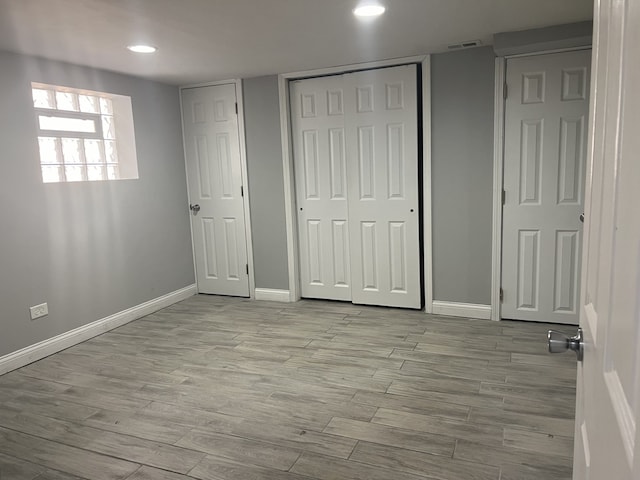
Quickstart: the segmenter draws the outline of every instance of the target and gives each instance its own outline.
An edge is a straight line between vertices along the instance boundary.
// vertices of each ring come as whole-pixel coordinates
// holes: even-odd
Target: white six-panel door
[[[505,104],[504,201],[503,216],[502,286],[503,290],[502,318],[578,324],[582,225],[579,218],[583,210],[584,184],[589,97],[591,50],[580,51],[516,58],[507,60],[507,76],[508,96]]]
[[[242,177],[235,84],[182,89],[183,125],[190,203],[200,206],[191,212],[191,217],[198,290],[202,293],[241,296],[249,296],[245,219],[242,195]]]
[[[417,86],[416,65],[411,65],[294,81],[290,86],[301,279],[302,297],[347,300],[357,303],[415,308],[421,307],[418,190]]]
[[[580,324],[584,332],[584,360],[578,367],[574,464],[573,479],[578,480],[630,480],[640,478],[640,351],[640,179],[640,96],[637,89],[640,84],[640,2],[636,0],[596,0],[595,5],[593,70],[593,106],[591,115],[585,220],[584,266],[582,284]]]
[[[347,148],[349,191],[349,209],[352,280],[352,299],[354,303],[416,308],[421,306],[420,285],[418,182],[417,95],[417,76],[415,64],[397,67],[357,72],[346,76],[347,94],[345,102],[347,113]]]
[[[351,300],[346,164],[344,97],[344,76],[332,76],[292,82],[290,86],[297,204],[301,283],[301,293],[303,297],[342,300]]]

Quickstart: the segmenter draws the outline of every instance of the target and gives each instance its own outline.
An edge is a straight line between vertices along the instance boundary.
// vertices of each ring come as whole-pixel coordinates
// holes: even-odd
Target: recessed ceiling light
[[[361,17],[373,17],[381,15],[385,12],[385,7],[381,5],[377,4],[367,4],[356,7],[353,11],[354,15]]]
[[[149,45],[128,45],[127,49],[135,53],[153,53],[157,51],[157,47]]]

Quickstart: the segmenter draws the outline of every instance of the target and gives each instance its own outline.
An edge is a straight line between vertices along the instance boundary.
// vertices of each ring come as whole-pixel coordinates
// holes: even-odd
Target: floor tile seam
[[[133,439],[141,440],[144,442],[151,442],[173,448],[178,448],[182,450],[192,450],[177,445],[164,441],[143,437],[129,433],[117,432],[95,425],[88,425],[84,423],[87,419],[79,421],[68,419],[60,419],[46,415],[32,414],[33,415],[72,424],[72,426],[96,430],[104,433],[127,437]],[[59,443],[71,447],[89,451],[102,455],[111,456],[111,455],[103,453],[80,446],[70,443],[65,443],[65,435],[52,438],[23,431],[16,428],[3,425],[0,421],[0,427],[43,440],[55,443]],[[22,412],[13,417],[19,416],[23,413],[29,412]],[[141,462],[132,462],[136,464]],[[126,460],[131,462],[131,460]]]
[[[449,391],[433,390],[428,391],[430,392],[436,393],[451,394],[465,394],[469,395],[481,393],[481,381],[478,381],[479,384],[477,388],[470,388],[469,390],[457,391],[447,390]],[[388,388],[392,387],[395,382],[400,382],[400,389],[404,383],[406,386],[417,385],[409,380],[404,380],[401,378],[392,380],[392,384]],[[424,378],[424,382],[428,383],[432,380],[436,382],[443,379],[434,379]],[[462,378],[461,380],[464,380],[475,381],[471,379],[466,379]],[[397,393],[389,392],[388,391],[384,393],[397,394]],[[397,383],[395,387],[398,387]]]
[[[272,444],[279,446],[284,446],[275,442],[271,442],[262,438],[250,437],[239,434],[213,430],[211,433],[230,436],[252,441],[255,441]],[[287,427],[296,430],[304,431],[304,434],[311,432],[312,433],[329,435],[322,430],[326,427],[319,429],[304,427],[306,428],[300,428],[296,427]],[[174,443],[177,443],[190,433],[197,430],[203,433],[203,429],[214,423],[212,422],[199,426],[192,427],[180,440]],[[256,420],[248,417],[244,417],[220,413],[220,415],[231,417],[235,419],[239,419],[240,423],[257,421]],[[282,441],[289,442],[296,442],[293,440],[289,440],[283,437]],[[259,421],[261,423],[265,423],[267,422]],[[279,426],[278,422],[275,426]],[[328,423],[330,423],[330,419]]]
[[[572,460],[574,456],[568,456],[556,454],[554,453],[542,452],[530,449],[524,448],[519,447],[514,445],[508,445],[504,443],[506,440],[505,435],[506,437],[506,428],[503,433],[503,443],[502,447],[508,449],[524,452],[535,455],[543,455],[546,457],[555,457],[553,458]],[[572,438],[570,437],[563,437],[566,438]]]
[[[459,432],[455,434],[441,433],[434,432],[426,430],[420,430],[403,427],[385,423],[371,421],[372,424],[384,426],[408,432],[420,434],[424,434],[436,436],[457,441],[460,437],[464,435],[464,432]],[[500,426],[500,434],[503,440],[497,440],[496,444],[500,443],[503,447],[504,437],[504,427]],[[472,426],[483,426],[476,424],[466,424]],[[485,445],[492,445],[489,443],[485,443]],[[487,436],[487,434],[483,434],[481,435]]]
[[[449,437],[444,435],[426,432],[423,432],[380,424],[368,422],[361,422],[364,423],[370,423],[374,425],[391,428],[399,431],[404,434],[412,435],[419,434],[417,435],[423,434],[435,437],[439,437],[442,439],[452,443],[451,454],[447,455],[430,452],[427,452],[408,447],[400,447],[386,443],[383,443],[379,441],[369,440],[364,440],[344,434],[332,433],[334,435],[355,440],[394,448],[398,448],[422,454],[438,455],[444,457],[452,456],[455,449],[455,443],[458,439],[454,437]],[[341,417],[333,417],[336,418],[340,418],[346,420],[352,420]],[[328,424],[324,429],[328,428]],[[323,433],[326,433],[323,429]]]
[[[149,465],[143,462],[123,458],[116,455],[99,452],[86,447],[82,447],[64,442],[63,439],[57,439],[53,440],[49,438],[39,435],[35,435],[30,433],[26,433],[16,429],[0,425],[2,428],[27,436],[36,438],[40,440],[83,451],[91,454],[114,459],[136,465],[139,467],[145,465],[154,468],[158,468],[151,465]],[[37,463],[35,458],[27,458],[15,457],[15,455],[9,455],[21,460],[36,464],[52,470],[57,470],[45,464]],[[180,472],[172,471],[172,473],[180,474]],[[71,472],[63,471],[65,473],[71,474]],[[0,453],[7,454],[0,450]]]
[[[377,464],[369,463],[359,460],[350,458],[345,461],[378,469],[388,471],[392,475],[388,478],[393,478],[393,473],[399,473],[415,477],[418,479],[436,480],[440,477],[431,476],[427,473],[421,474],[414,471],[410,472],[405,470],[398,470]],[[376,445],[381,445],[390,448],[405,450],[412,453],[418,453],[423,455],[427,455],[444,458],[453,458],[445,455],[439,455],[431,453],[416,451],[405,448],[389,445],[384,445],[371,442],[363,441],[363,443],[370,443]]]
[[[134,472],[133,472],[125,478],[122,480],[128,480],[134,477],[143,467],[141,464]],[[37,478],[33,480],[38,480]]]
[[[411,395],[404,393],[387,393],[385,394],[391,395],[410,398],[419,400],[421,397],[415,395]],[[463,403],[457,403],[450,401],[438,400],[439,402],[448,404],[453,405],[467,407],[471,407],[471,405]],[[432,391],[428,393],[441,394],[452,394],[449,392]],[[491,396],[493,398],[497,399],[497,397]],[[468,394],[471,395],[473,394]],[[504,402],[504,397],[503,400]]]
[[[229,462],[241,463],[239,461],[234,459],[214,454],[207,453],[187,472],[186,477],[198,480],[202,477],[195,477],[191,475],[193,471],[197,469],[203,462],[207,461],[212,458],[214,458]],[[260,468],[270,469],[271,468],[260,465],[250,464],[248,465],[254,466]],[[283,471],[276,469],[271,469],[277,471]]]
[[[512,424],[502,424],[506,434],[506,429],[508,429],[530,433],[544,435],[548,436],[548,438],[553,439],[558,438],[566,440],[574,440],[573,436],[551,433],[547,431],[533,428],[522,425]]]
[[[80,402],[74,398],[69,399],[65,398],[60,399],[56,397],[52,400],[55,402],[61,401],[70,404],[70,406],[84,407],[86,408],[98,410],[99,411],[95,412],[84,418],[80,421],[85,421],[91,417],[97,414],[101,410],[114,411],[107,408],[102,407],[100,408],[95,406],[85,404]],[[58,419],[54,417],[48,415],[37,413],[33,414],[48,418],[72,422],[78,421],[74,419]],[[149,401],[146,399],[142,399],[149,402],[135,409],[135,411],[144,408],[148,407],[154,401]],[[20,397],[17,397],[12,400],[15,401]],[[4,402],[0,405],[4,405],[8,402]],[[101,390],[96,390],[99,392]]]
[[[456,420],[460,419],[457,417],[452,417],[444,415],[429,415],[426,413],[422,413],[426,410],[421,410],[417,408],[406,406],[399,410],[395,408],[368,403],[353,401],[354,404],[372,407],[376,407],[376,414],[378,409],[383,408],[393,410],[404,413],[408,413],[412,414],[429,416],[437,418]],[[436,401],[437,403],[442,404],[448,405],[454,407],[463,407],[467,409],[467,411],[464,416],[465,416],[465,420],[470,414],[470,410],[471,406],[467,405],[459,404],[443,401]],[[379,393],[383,395],[394,395],[396,394],[391,394],[379,392],[372,392],[375,393]],[[408,397],[413,398],[418,399],[418,397]],[[367,392],[361,392],[364,393],[369,393]]]
[[[427,413],[420,413],[408,412],[388,407],[378,407],[371,423],[374,423],[393,427],[394,425],[385,424],[380,422],[372,422],[380,409],[387,411],[391,411],[397,414],[405,414],[414,415],[427,418],[428,419],[432,419],[437,422],[445,423],[449,422],[453,424],[468,425],[474,427],[480,427],[493,426],[502,428],[512,426],[501,424],[497,425],[494,423],[482,423],[466,419],[461,419],[435,415],[431,415]],[[469,410],[467,414],[469,416],[473,407],[469,406]]]
[[[67,474],[71,474],[68,472],[50,467],[50,466],[40,464],[35,462],[34,459],[25,459],[18,457],[14,455],[3,452],[0,452],[3,456],[8,457],[19,462],[22,462],[37,466],[44,470],[40,472],[31,480],[36,480],[42,476],[47,470],[51,470],[62,473]],[[83,477],[79,477],[85,480],[90,480]]]
[[[92,385],[85,385],[73,383],[66,383],[62,381],[54,379],[48,380],[37,377],[28,377],[37,380],[45,380],[69,387],[61,392],[49,392],[27,391],[24,393],[45,396],[52,396],[65,395],[70,390],[74,388],[91,390],[91,391],[107,393],[111,395],[117,395],[117,393],[114,394],[113,390]],[[179,385],[183,385],[188,378],[187,375],[185,379],[178,383],[156,383],[147,382],[142,384],[137,390],[133,390],[131,393],[135,399],[147,400],[147,398],[134,396],[140,392],[140,390],[146,386],[164,386],[169,387]],[[84,406],[90,407],[92,406],[83,404],[78,401],[74,401],[64,398],[59,400]],[[105,377],[105,375],[85,373],[89,376],[94,376],[98,380]],[[110,377],[106,377],[107,381]],[[145,408],[143,406],[139,408]]]
[[[297,452],[299,454],[297,459],[304,453],[317,454],[306,448],[304,443],[302,443],[297,446],[293,447],[278,443],[278,438],[271,441],[263,438],[257,438],[234,433],[222,432],[213,431],[214,434],[219,435],[232,437],[251,442],[260,443],[269,446],[273,446]],[[307,432],[310,432],[318,434],[330,435],[343,438],[351,438],[329,433],[310,429],[303,429]],[[232,458],[214,454],[203,450],[193,450],[195,447],[186,449],[209,455],[217,456],[231,460],[236,461]],[[346,459],[341,456],[328,454],[327,452],[322,455],[332,458],[344,460]],[[289,443],[296,443],[295,440],[286,439],[282,438],[280,442]],[[185,448],[178,445],[174,445],[181,448]],[[191,430],[199,430],[195,428]]]
[[[132,478],[141,470],[145,467],[154,468],[152,469],[159,470],[172,474],[175,474],[183,476],[189,479],[198,480],[197,478],[189,475],[189,474],[195,467],[190,468],[187,473],[180,473],[160,467],[142,464],[137,470],[122,480],[128,480]],[[206,456],[199,460],[196,466],[207,457]],[[33,479],[36,480],[38,479]]]
[[[429,376],[422,376],[415,374],[408,373],[405,375],[400,375],[392,380],[399,380],[408,379],[407,381],[414,377],[420,378],[426,380],[439,380],[450,379],[461,380],[476,381],[480,382],[485,380],[476,380],[476,378],[470,378],[472,374],[468,374],[468,376],[462,376],[462,374],[445,373],[435,372],[428,372]],[[497,381],[495,383],[510,385],[505,381],[501,382]],[[436,368],[435,365],[437,364],[428,364],[430,365],[434,365],[434,367],[426,367],[427,369],[432,368]],[[403,367],[405,362],[410,360],[405,360],[404,359],[403,363]],[[399,369],[402,370],[402,367]]]
[[[15,371],[15,373],[21,376],[28,377],[29,379],[43,381],[53,383],[60,385],[66,386],[67,388],[61,392],[41,392],[37,391],[29,392],[27,393],[34,393],[42,395],[50,394],[57,395],[63,393],[67,391],[76,385],[65,383],[57,379],[47,379],[28,374],[28,372],[21,372],[20,369]],[[7,375],[13,372],[8,372],[8,373],[4,375]]]
[[[96,408],[99,410],[110,410],[107,408],[98,408],[94,406],[82,403],[74,398],[69,399],[61,399],[64,401],[77,405],[90,408]],[[134,409],[135,410],[148,407],[153,401],[146,398],[132,396],[131,398],[138,400],[139,399],[146,403]],[[94,387],[77,387],[80,388],[87,388],[95,391],[99,393],[104,391],[103,390],[92,388]],[[136,390],[133,394],[137,393]],[[95,414],[89,415],[91,416]],[[142,388],[144,387],[139,387]]]

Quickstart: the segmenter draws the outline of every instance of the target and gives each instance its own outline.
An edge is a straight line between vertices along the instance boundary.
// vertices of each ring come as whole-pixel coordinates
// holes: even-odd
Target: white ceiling
[[[351,12],[359,0],[0,0],[0,49],[113,70],[179,85],[233,78],[241,78],[445,51],[448,44],[477,39],[490,45],[493,33],[587,20],[592,18],[592,0],[380,0],[387,8],[387,13],[374,21],[364,22],[355,18]],[[160,51],[150,56],[134,55],[124,48],[133,43],[150,43],[158,46]]]

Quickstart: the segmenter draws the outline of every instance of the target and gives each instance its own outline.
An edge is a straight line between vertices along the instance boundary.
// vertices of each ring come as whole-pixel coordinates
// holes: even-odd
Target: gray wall
[[[493,125],[494,56],[491,46],[432,56],[432,139],[434,300],[483,304],[490,304],[492,235]],[[287,257],[277,76],[268,76],[243,80],[249,185],[256,282],[258,288],[288,289]]]
[[[580,22],[519,31],[498,33],[494,35],[494,51],[497,56],[502,56],[544,51],[567,48],[590,46],[592,42],[593,22],[589,21]]]
[[[0,226],[0,356],[137,305],[194,283],[193,268],[178,95],[177,88],[108,72],[0,52]],[[135,124],[139,179],[108,182],[63,184],[43,184],[40,176],[37,138],[30,88],[32,81],[103,91],[131,96]],[[29,307],[44,302],[49,303],[49,316],[30,321]]]
[[[288,274],[283,172],[277,75],[243,80],[244,105],[249,188],[256,287],[288,290]]]
[[[494,87],[494,54],[490,46],[432,56],[432,159],[434,300],[482,304],[490,304],[491,282],[492,223],[493,137]]]

